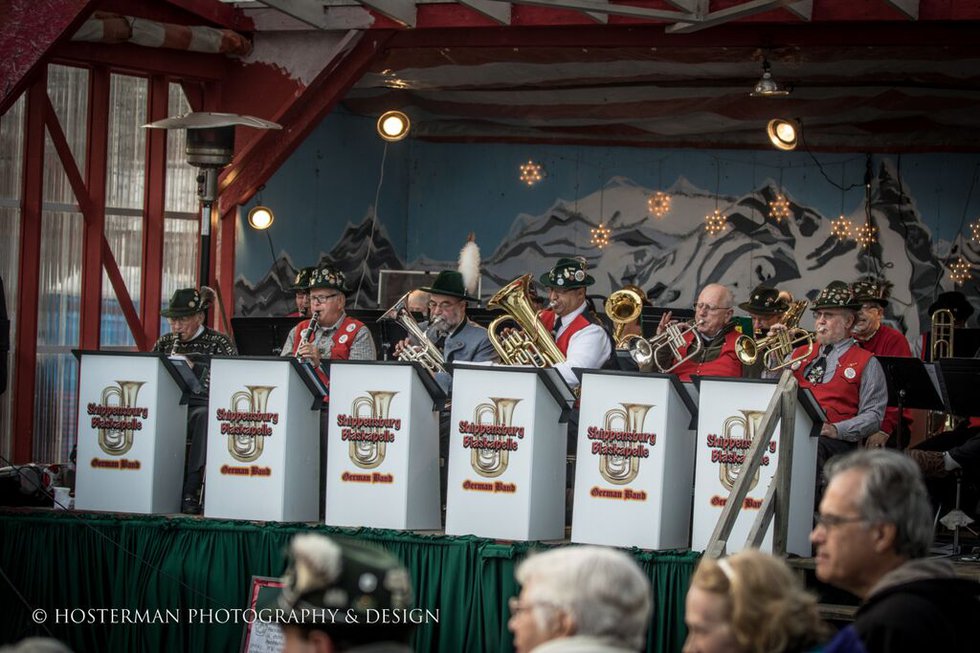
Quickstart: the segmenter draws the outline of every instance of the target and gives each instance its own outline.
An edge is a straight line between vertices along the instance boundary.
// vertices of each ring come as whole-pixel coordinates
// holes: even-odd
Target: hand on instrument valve
[[[396,359],[401,355],[402,351],[411,346],[411,341],[408,337],[400,341],[399,341],[394,344],[393,355]]]
[[[891,435],[882,431],[878,431],[870,436],[866,439],[864,447],[868,448],[884,448]]]
[[[321,362],[321,355],[318,347],[315,343],[307,342],[302,342],[299,346],[296,353],[297,357],[301,359],[310,361],[315,367],[319,367]]]
[[[783,331],[787,331],[788,329],[787,325],[777,322],[770,327],[767,333],[767,337],[775,336],[778,332]]]
[[[663,313],[657,327],[656,334],[658,335],[662,334],[666,330],[669,325],[678,323],[677,321],[672,319],[672,311],[667,311]]]

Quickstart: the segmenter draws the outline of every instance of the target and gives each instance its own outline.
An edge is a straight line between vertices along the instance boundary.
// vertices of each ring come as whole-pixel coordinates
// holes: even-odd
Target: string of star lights
[[[530,159],[525,163],[520,165],[520,174],[519,179],[529,187],[532,187],[543,179],[544,175],[543,167],[539,164]]]
[[[662,191],[658,191],[648,198],[648,208],[650,213],[657,219],[663,219],[670,210],[671,206],[671,199],[669,195]]]
[[[846,240],[852,237],[853,229],[853,224],[842,214],[836,219],[831,221],[831,234],[839,240]]]
[[[956,284],[961,285],[965,283],[970,277],[970,264],[961,257],[957,257],[959,258],[949,266],[949,276]]]
[[[980,243],[980,219],[970,224],[971,236],[971,241],[974,242]]]
[[[609,238],[611,234],[611,230],[607,228],[601,221],[597,228],[591,228],[591,244],[597,248],[602,249],[609,244]]]
[[[705,216],[705,231],[711,236],[715,236],[724,231],[727,225],[727,218],[717,207],[713,212]]]
[[[855,241],[864,249],[868,249],[875,243],[875,228],[870,223],[866,223],[858,227],[854,237]]]
[[[778,193],[774,199],[769,202],[770,209],[769,213],[769,217],[776,221],[777,223],[781,223],[783,219],[787,219],[791,216],[789,203],[785,196],[781,193]]]

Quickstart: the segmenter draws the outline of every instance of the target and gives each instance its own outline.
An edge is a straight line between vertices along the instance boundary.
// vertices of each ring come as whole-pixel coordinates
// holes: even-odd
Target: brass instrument
[[[117,381],[115,386],[108,386],[103,389],[101,399],[101,406],[115,406],[127,408],[131,408],[135,406],[139,391],[146,382],[138,381]],[[133,444],[133,428],[98,428],[98,444],[103,451],[110,455],[122,455],[129,451]],[[110,403],[110,399],[114,397],[117,403]]]
[[[948,309],[941,309],[934,312],[931,319],[930,342],[930,361],[934,362],[940,359],[953,357],[955,319],[952,311]],[[955,418],[953,414],[940,411],[930,411],[927,421],[927,433],[931,434],[953,430],[955,426]]]
[[[477,405],[474,410],[474,423],[505,427],[511,426],[515,407],[522,400],[518,398],[508,398],[490,397],[491,403],[482,403]],[[509,461],[509,451],[506,447],[492,448],[478,448],[474,447],[471,452],[471,465],[474,471],[486,478],[493,478],[501,475],[507,468]],[[488,439],[495,442],[502,442],[508,438],[504,435],[488,435]],[[492,421],[485,422],[480,419],[488,415]]]
[[[664,332],[648,340],[638,336],[630,345],[630,355],[637,364],[640,371],[647,372],[652,370],[655,365],[661,373],[669,373],[685,362],[699,353],[702,347],[701,339],[696,334],[697,321],[693,319],[686,322],[670,324],[666,327]],[[670,350],[671,359],[676,362],[665,367],[657,360],[659,352],[666,348]],[[681,355],[681,348],[687,345],[685,338],[688,333],[695,334],[685,355]]]
[[[614,408],[607,411],[604,417],[604,428],[608,430],[619,430],[631,433],[641,432],[648,412],[654,406],[648,404],[626,403],[621,402],[622,408]],[[599,462],[599,470],[602,477],[611,484],[618,485],[626,485],[635,479],[639,471],[639,456],[601,455]],[[618,419],[622,428],[614,429],[614,422]]]
[[[531,274],[525,274],[498,291],[487,303],[487,308],[501,308],[506,314],[494,319],[488,327],[488,337],[503,363],[510,365],[529,365],[537,367],[550,367],[565,361],[565,356],[558,348],[550,333],[538,319],[537,313],[533,308],[528,295],[528,288],[531,282]],[[518,327],[505,336],[497,333],[508,319],[515,322]]]
[[[445,360],[442,354],[421,328],[406,306],[410,292],[404,295],[378,319],[381,320],[391,320],[400,324],[417,344],[411,344],[402,348],[398,355],[398,359],[402,361],[418,361],[433,376],[441,372],[445,372]]]
[[[265,413],[270,395],[275,386],[246,385],[246,390],[235,392],[231,397],[231,408],[232,412]],[[259,458],[263,452],[265,437],[260,435],[228,433],[227,448],[232,457],[241,462],[252,462]],[[262,421],[242,420],[242,426],[262,426]]]
[[[381,420],[387,419],[391,402],[397,391],[367,391],[367,396],[359,396],[354,399],[351,406],[352,415],[356,417],[364,417]],[[375,442],[355,440],[351,440],[349,446],[349,459],[356,465],[364,469],[370,469],[378,467],[384,460],[386,453],[386,443],[382,437]],[[384,431],[384,427],[372,426],[364,429],[380,433]],[[367,408],[368,412],[364,414],[359,413],[360,408]]]
[[[813,334],[797,326],[808,304],[808,300],[800,300],[792,303],[779,322],[785,326],[786,330],[777,330],[773,335],[756,340],[745,334],[738,336],[735,345],[736,354],[743,365],[753,365],[761,354],[764,367],[770,371],[782,369],[798,361],[804,360],[812,353],[814,345]],[[799,356],[788,358],[799,346],[804,348]]]
[[[628,349],[630,341],[641,336],[633,334],[624,334],[625,326],[635,321],[642,313],[642,297],[636,292],[627,288],[623,288],[612,293],[604,303],[604,311],[611,321],[615,324],[613,336],[617,349]]]

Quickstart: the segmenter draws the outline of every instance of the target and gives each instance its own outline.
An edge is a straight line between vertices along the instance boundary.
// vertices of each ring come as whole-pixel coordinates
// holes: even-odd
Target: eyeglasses
[[[339,293],[328,295],[311,295],[309,300],[313,303],[319,304],[323,304],[332,299],[343,296]]]
[[[528,601],[523,603],[516,597],[511,597],[508,601],[508,607],[512,615],[516,616],[522,612],[529,610],[536,605],[554,608],[554,605],[550,603],[542,601]]]
[[[877,304],[871,303],[864,303],[860,306],[862,310],[870,310],[881,309],[881,306]]]
[[[869,521],[865,518],[860,516],[852,517],[847,517],[829,514],[821,514],[815,511],[814,516],[814,528],[820,526],[827,530],[849,523],[856,523]]]
[[[693,307],[695,311],[706,310],[704,311],[712,312],[720,310],[728,310],[732,307],[718,306],[714,306],[710,304],[703,303],[699,303],[695,303]]]
[[[428,302],[427,305],[430,311],[438,309],[444,311],[460,303],[463,300],[452,301],[454,302],[446,301],[437,303],[432,301]]]

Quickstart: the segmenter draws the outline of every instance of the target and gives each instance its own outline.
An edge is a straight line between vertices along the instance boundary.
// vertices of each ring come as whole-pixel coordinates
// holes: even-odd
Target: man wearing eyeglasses
[[[853,624],[838,633],[825,650],[865,650],[869,653],[975,650],[975,618],[980,614],[980,583],[958,578],[952,565],[944,560],[926,558],[933,539],[933,524],[929,499],[920,474],[914,463],[900,453],[881,449],[863,449],[830,461],[825,471],[829,479],[810,538],[815,548],[816,578],[854,594],[862,601]]]
[[[700,339],[700,350],[676,366],[672,371],[682,381],[690,381],[691,376],[749,377],[758,375],[754,369],[743,365],[736,354],[735,343],[739,334],[735,330],[735,324],[732,320],[734,299],[731,290],[720,284],[707,284],[702,290],[694,307],[695,311],[694,330],[685,334],[685,345],[680,348],[681,358],[686,357],[693,346],[695,336]],[[663,347],[658,350],[657,361],[662,370],[676,364],[670,348]],[[670,324],[675,324],[670,310],[662,315],[656,334],[661,336]]]

